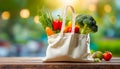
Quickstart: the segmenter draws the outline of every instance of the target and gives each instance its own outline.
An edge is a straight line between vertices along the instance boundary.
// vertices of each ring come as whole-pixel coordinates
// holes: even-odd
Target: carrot
[[[54,33],[50,27],[46,27],[46,32],[48,36],[55,34]]]

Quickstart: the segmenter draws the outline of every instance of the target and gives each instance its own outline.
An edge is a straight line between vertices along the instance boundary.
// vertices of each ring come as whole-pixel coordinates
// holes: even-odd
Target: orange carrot
[[[46,32],[48,36],[55,34],[54,33],[50,27],[46,27]]]

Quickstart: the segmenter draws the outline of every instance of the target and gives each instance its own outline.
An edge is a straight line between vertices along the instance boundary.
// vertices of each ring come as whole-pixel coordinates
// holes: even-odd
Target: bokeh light
[[[20,16],[23,18],[28,18],[30,15],[30,13],[28,9],[22,9],[20,12]]]
[[[107,4],[104,6],[104,9],[106,13],[110,13],[112,10],[111,6]]]
[[[39,20],[39,16],[37,14],[34,18],[34,22],[36,23],[40,23]]]
[[[6,11],[5,11],[1,14],[1,18],[4,20],[8,20],[10,17],[10,12]]]
[[[94,4],[90,4],[88,9],[93,12],[96,11],[96,5]]]

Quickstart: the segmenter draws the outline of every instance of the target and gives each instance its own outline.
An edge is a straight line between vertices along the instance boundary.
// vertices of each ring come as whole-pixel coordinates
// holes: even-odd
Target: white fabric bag
[[[89,44],[90,46],[90,40],[89,35],[84,34],[80,34],[74,33],[75,21],[76,16],[75,18],[75,12],[73,7],[69,5],[69,6],[66,7],[63,14],[63,21],[61,31],[59,34],[55,34],[50,36],[48,36],[48,44],[49,44],[46,52],[46,56],[44,60],[45,61],[68,61],[87,62],[93,61],[92,57],[90,55],[90,49]],[[69,7],[72,11],[72,16],[73,14],[72,19],[72,32],[70,33],[64,33],[63,34],[65,25],[66,21],[65,23],[66,19],[66,12]]]

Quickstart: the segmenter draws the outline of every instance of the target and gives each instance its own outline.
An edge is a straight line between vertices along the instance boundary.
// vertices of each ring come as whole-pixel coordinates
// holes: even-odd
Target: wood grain
[[[106,62],[107,61],[103,61],[99,63],[80,63],[66,62],[53,62],[55,63],[51,62],[47,63],[43,62],[42,61],[41,59],[43,58],[40,58],[36,57],[38,58],[34,57],[30,58],[26,57],[22,58],[22,57],[20,58],[16,57],[12,57],[10,58],[0,58],[0,69],[120,69],[120,58],[114,58],[110,61]]]

